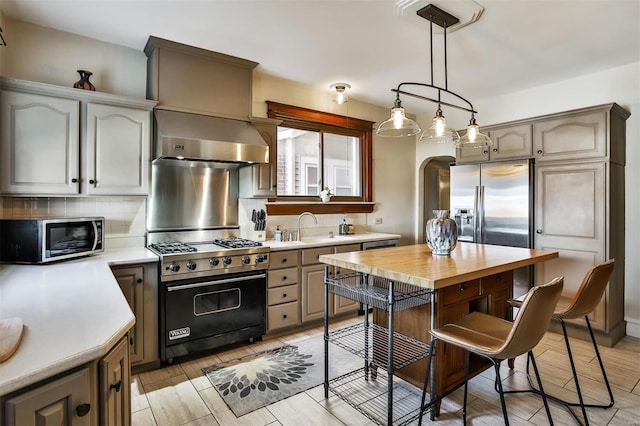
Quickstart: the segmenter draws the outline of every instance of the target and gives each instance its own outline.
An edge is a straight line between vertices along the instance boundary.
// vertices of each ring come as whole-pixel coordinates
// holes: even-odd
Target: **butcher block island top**
[[[421,244],[355,252],[325,255],[319,256],[319,261],[326,264],[401,282],[431,289],[438,289],[499,273],[559,257],[557,251],[530,249],[470,243],[459,243],[450,256],[434,256],[426,244]]]

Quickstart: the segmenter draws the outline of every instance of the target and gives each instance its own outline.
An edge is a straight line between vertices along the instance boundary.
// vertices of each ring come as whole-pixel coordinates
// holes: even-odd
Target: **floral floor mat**
[[[285,346],[222,363],[203,369],[214,387],[232,411],[238,417],[275,402],[322,384],[324,380],[324,339],[320,337],[305,340],[292,345]],[[362,367],[364,360],[330,343],[329,348],[329,375],[330,379],[350,372]]]

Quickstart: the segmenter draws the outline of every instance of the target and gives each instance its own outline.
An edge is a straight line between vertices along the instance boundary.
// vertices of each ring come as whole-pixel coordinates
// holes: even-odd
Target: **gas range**
[[[147,247],[160,256],[160,281],[172,281],[242,272],[266,270],[268,266],[268,259],[269,247],[263,246],[262,243],[231,236],[215,237],[207,241],[185,242],[169,239],[165,236],[163,240],[152,242]]]

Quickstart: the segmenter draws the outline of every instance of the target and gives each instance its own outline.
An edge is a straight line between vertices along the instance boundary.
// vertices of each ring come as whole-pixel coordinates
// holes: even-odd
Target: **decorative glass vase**
[[[448,256],[453,251],[457,243],[457,226],[455,220],[449,218],[449,210],[432,210],[435,217],[428,220],[426,226],[426,240],[427,244],[432,251],[433,256],[434,255]]]
[[[81,79],[74,83],[73,87],[76,88],[85,90],[94,91],[96,90],[95,86],[89,81],[89,79],[92,74],[92,72],[84,70],[77,70],[77,71],[80,75]]]

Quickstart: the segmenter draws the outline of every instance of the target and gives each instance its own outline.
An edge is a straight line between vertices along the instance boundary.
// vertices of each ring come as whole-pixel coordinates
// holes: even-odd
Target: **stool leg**
[[[507,414],[506,405],[504,397],[504,393],[501,381],[500,372],[500,363],[493,360],[494,365],[496,373],[496,379],[498,387],[498,391],[500,396],[500,400],[503,414],[505,426],[509,426],[508,416]]]
[[[465,351],[465,373],[464,382],[465,380],[464,388],[463,411],[463,425],[466,425],[467,404],[468,386],[470,355],[470,351]]]
[[[606,408],[604,409],[611,408],[614,404],[614,397],[606,373],[604,365],[602,361],[601,357],[594,335],[588,316],[585,316],[585,319],[590,335],[594,348],[601,370],[608,392],[610,399],[609,405],[586,405],[587,407]]]
[[[544,406],[547,414],[550,425],[554,425],[551,415],[546,396],[544,392],[542,383],[534,356],[532,351],[528,351],[528,358],[531,360],[537,380],[539,388],[539,391],[542,397]]]
[[[568,355],[575,385],[576,385],[576,390],[578,395],[579,403],[584,418],[585,426],[589,426],[589,422],[584,403],[575,365],[572,354],[569,338],[567,332],[565,323],[563,319],[559,318],[562,328],[563,332]]]

